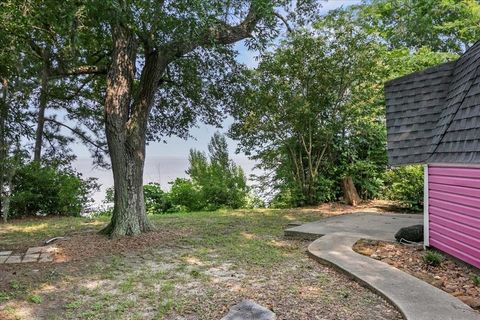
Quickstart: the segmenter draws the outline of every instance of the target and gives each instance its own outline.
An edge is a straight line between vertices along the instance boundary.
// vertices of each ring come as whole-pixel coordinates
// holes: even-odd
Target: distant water
[[[149,157],[147,156],[144,173],[144,183],[154,182],[159,183],[164,190],[169,190],[170,186],[168,182],[175,180],[177,178],[186,178],[187,176],[185,172],[188,168],[188,160],[186,157],[166,156],[155,156]],[[90,158],[78,158],[74,163],[74,168],[83,175],[84,178],[93,177],[98,178],[97,182],[101,185],[100,191],[93,195],[96,205],[101,204],[105,197],[105,190],[113,185],[113,176],[111,170],[107,170],[94,168]],[[244,156],[233,156],[233,161],[242,167],[247,177],[252,173],[255,162]]]

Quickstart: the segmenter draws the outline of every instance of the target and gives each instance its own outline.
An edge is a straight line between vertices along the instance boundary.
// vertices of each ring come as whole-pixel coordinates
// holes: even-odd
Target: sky
[[[217,128],[210,126],[201,124],[197,127],[191,129],[190,133],[194,138],[186,140],[175,137],[168,138],[165,143],[156,142],[151,143],[147,146],[146,155],[145,174],[144,179],[146,183],[151,182],[159,182],[165,190],[169,188],[168,182],[173,180],[178,177],[186,177],[185,172],[188,167],[188,158],[189,150],[193,148],[206,152],[208,143],[212,135],[217,131],[225,133],[228,129],[232,122],[231,118],[224,120],[223,128]],[[86,147],[80,144],[76,144],[73,149],[77,157],[74,167],[85,177],[97,177],[102,186],[101,191],[93,197],[98,204],[103,198],[105,189],[113,184],[113,179],[110,171],[98,169],[93,167],[89,152]],[[259,62],[255,59],[258,53],[249,51],[241,41],[235,47],[238,52],[237,61],[244,64],[248,67],[255,68]],[[247,175],[251,174],[255,163],[242,154],[235,154],[237,145],[234,141],[229,139],[229,151],[234,161],[238,164],[242,166]],[[330,0],[322,4],[321,14],[324,14],[333,9],[345,6],[362,3],[362,0]]]

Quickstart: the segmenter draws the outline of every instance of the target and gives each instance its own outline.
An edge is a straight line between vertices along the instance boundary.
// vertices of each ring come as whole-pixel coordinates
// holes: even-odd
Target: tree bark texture
[[[121,26],[116,26],[113,31],[114,51],[112,55],[113,59],[107,79],[107,87],[105,101],[105,112],[106,134],[114,180],[114,207],[113,214],[110,224],[102,231],[112,237],[118,237],[128,235],[135,235],[152,230],[147,218],[145,207],[143,191],[143,174],[145,155],[146,116],[142,117],[133,107],[138,107],[138,103],[132,106],[132,89],[135,73],[135,68],[137,45],[133,34]],[[138,100],[143,101],[144,97]]]
[[[350,205],[354,206],[358,205],[361,201],[361,200],[360,196],[359,196],[353,181],[352,177],[348,176],[342,180],[342,187],[344,195],[344,199],[347,204]]]
[[[33,161],[37,162],[41,162],[41,154],[42,150],[43,140],[45,121],[45,112],[47,107],[48,99],[48,82],[49,78],[48,67],[48,56],[44,52],[44,58],[42,74],[41,81],[41,89],[39,101],[39,105],[37,117],[37,126],[35,134],[35,138],[34,155]]]
[[[6,167],[7,153],[8,155],[7,136],[6,124],[8,113],[8,104],[7,100],[8,90],[8,81],[4,79],[2,81],[2,93],[0,103],[0,213],[2,214],[4,222],[8,221],[7,220],[7,214],[6,209],[9,207],[5,204],[8,202],[7,200],[5,188],[6,176],[7,172]]]

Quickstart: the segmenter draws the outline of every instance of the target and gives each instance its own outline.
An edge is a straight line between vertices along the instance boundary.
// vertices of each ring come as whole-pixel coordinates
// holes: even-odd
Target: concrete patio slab
[[[322,262],[333,266],[345,272],[383,296],[397,307],[407,320],[471,320],[480,319],[480,314],[475,311],[455,297],[429,284],[391,266],[383,262],[364,256],[353,251],[352,246],[360,239],[367,235],[338,232],[326,235],[314,241],[308,248],[308,252],[315,258]]]
[[[365,238],[370,238],[380,240],[389,240],[394,241],[394,235],[400,228],[423,223],[423,214],[411,214],[371,213],[366,212],[364,213],[357,213],[332,217],[290,228],[285,230],[285,236],[313,240],[327,234],[338,232],[346,232],[359,234],[363,234]]]

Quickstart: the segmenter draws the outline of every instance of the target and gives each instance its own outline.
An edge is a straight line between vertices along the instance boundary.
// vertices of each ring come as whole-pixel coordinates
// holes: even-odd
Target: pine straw
[[[458,260],[446,255],[444,261],[438,266],[431,266],[425,263],[423,257],[425,252],[422,247],[382,241],[368,240],[361,240],[354,245],[354,250],[362,254],[387,263],[437,287],[457,297],[476,310],[480,310],[480,286],[476,285],[473,279],[480,276],[480,270],[470,266]]]

